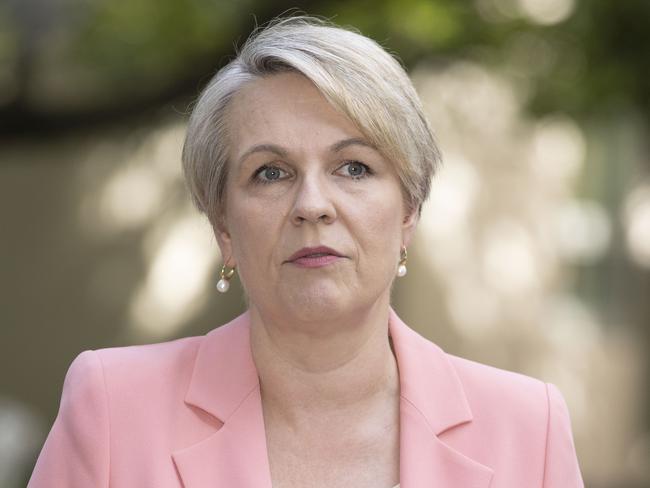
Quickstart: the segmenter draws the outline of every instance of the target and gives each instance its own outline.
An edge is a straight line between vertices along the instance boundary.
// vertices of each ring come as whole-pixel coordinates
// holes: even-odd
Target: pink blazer
[[[249,346],[249,312],[204,335],[158,344],[84,351],[72,362],[65,379],[59,412],[36,464],[28,488],[271,488],[258,377]],[[401,394],[400,409],[400,479],[402,488],[573,488],[584,487],[575,453],[567,408],[559,390],[552,384],[450,355],[406,326],[391,307],[389,325],[399,368]]]

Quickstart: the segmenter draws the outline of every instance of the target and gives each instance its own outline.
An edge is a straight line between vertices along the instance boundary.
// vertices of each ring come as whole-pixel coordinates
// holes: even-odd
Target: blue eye
[[[253,177],[254,180],[265,184],[282,179],[284,175],[288,174],[285,171],[277,167],[268,165],[264,165],[258,169],[255,173]]]
[[[252,178],[253,182],[257,183],[268,184],[285,179],[289,176],[288,172],[276,166],[268,165],[264,165],[257,169]],[[372,170],[366,165],[358,161],[348,161],[340,167],[338,171],[344,171],[343,176],[356,180],[364,178],[372,174]]]
[[[354,179],[358,179],[363,178],[371,174],[370,168],[366,165],[358,161],[350,161],[346,163],[340,168],[347,168],[346,172],[346,176],[350,176]]]

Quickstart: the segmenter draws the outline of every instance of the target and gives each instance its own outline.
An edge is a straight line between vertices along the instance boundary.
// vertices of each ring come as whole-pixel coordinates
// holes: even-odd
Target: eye
[[[264,165],[257,170],[253,176],[253,179],[258,182],[266,184],[283,179],[287,172],[275,166],[268,165]]]
[[[346,176],[349,176],[354,179],[358,179],[363,178],[367,176],[372,173],[368,166],[358,161],[348,161],[339,169],[343,169]]]

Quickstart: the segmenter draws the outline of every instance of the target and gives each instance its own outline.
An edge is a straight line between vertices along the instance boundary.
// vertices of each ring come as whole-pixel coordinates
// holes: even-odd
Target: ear
[[[415,207],[407,206],[407,212],[403,219],[402,226],[402,241],[404,246],[408,247],[411,241],[418,223],[420,215],[420,207]]]
[[[214,222],[212,226],[218,245],[219,246],[224,264],[229,267],[236,267],[236,261],[234,256],[231,235],[223,219],[219,219],[218,221]]]

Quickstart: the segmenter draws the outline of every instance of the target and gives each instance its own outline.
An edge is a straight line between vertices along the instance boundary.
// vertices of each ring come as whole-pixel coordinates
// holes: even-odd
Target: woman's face
[[[391,163],[372,147],[349,119],[334,109],[306,77],[294,73],[282,73],[257,80],[245,86],[232,101],[229,118],[231,139],[224,222],[215,231],[225,262],[236,266],[253,308],[276,317],[292,316],[302,320],[314,321],[368,308],[382,298],[389,298],[391,282],[396,273],[401,245],[408,245],[417,220],[417,211],[407,211],[397,173]],[[305,247],[327,246],[341,256],[310,257],[292,260],[294,254]]]

